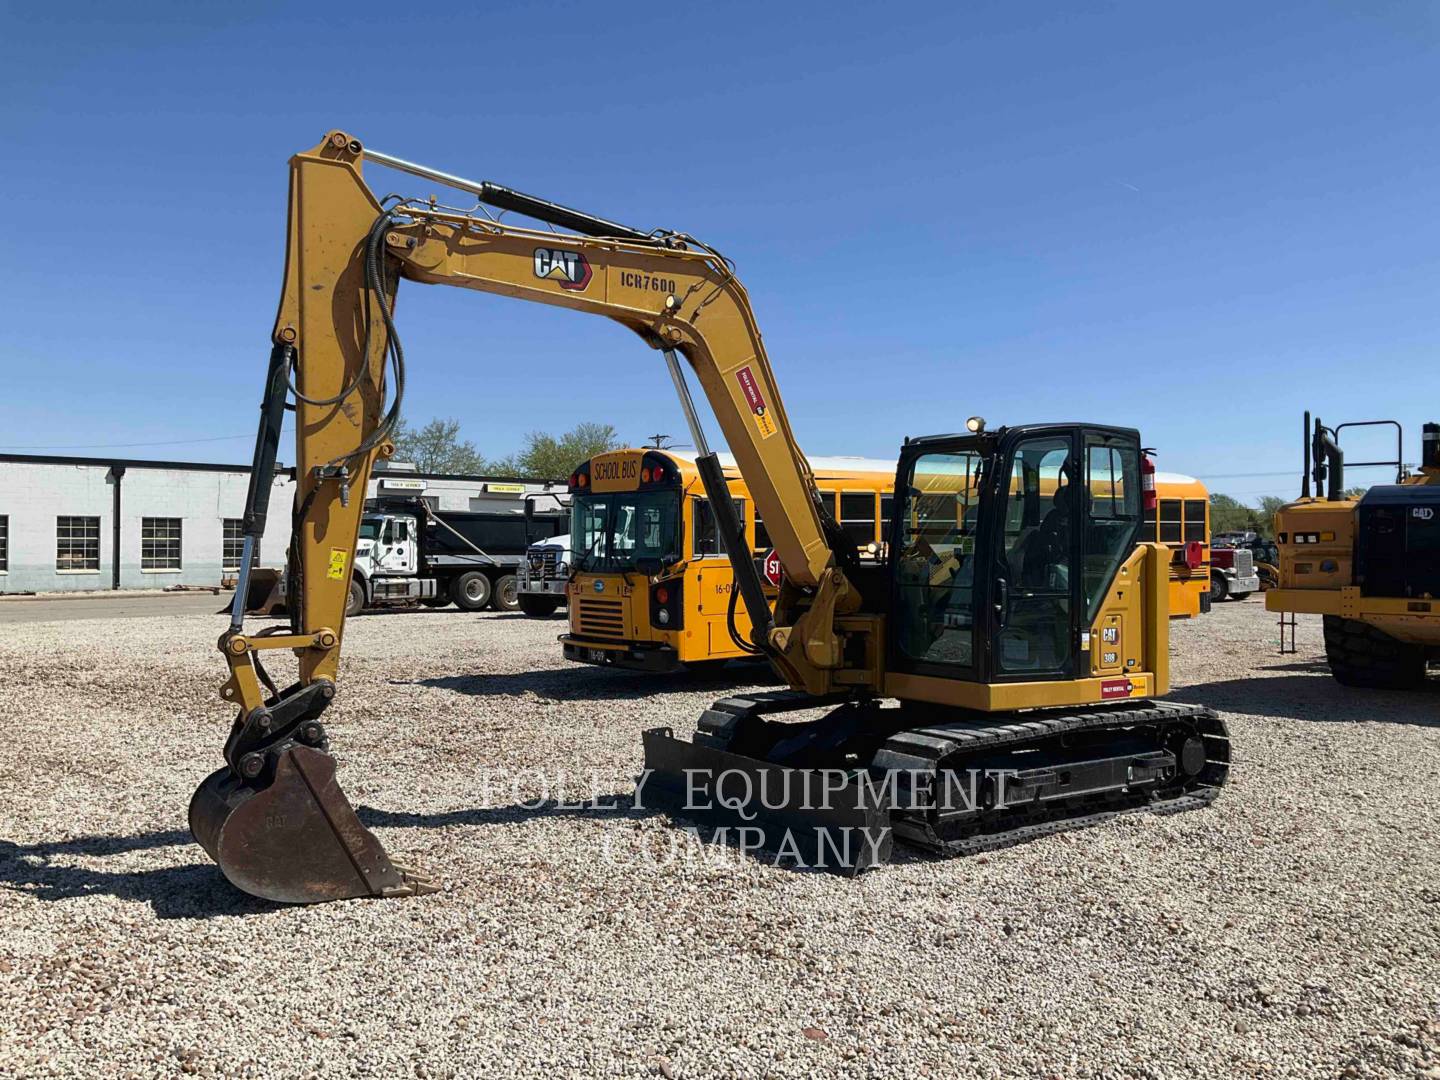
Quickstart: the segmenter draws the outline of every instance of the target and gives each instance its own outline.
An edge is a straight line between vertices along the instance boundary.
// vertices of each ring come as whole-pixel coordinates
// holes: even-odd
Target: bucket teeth
[[[426,895],[441,891],[441,886],[439,882],[424,873],[404,864],[392,863],[393,868],[403,881],[403,891],[391,892],[386,894],[390,896]]]

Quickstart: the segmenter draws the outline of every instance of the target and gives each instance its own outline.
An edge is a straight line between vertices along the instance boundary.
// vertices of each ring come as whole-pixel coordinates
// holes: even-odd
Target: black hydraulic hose
[[[737,600],[740,590],[733,583],[728,598],[726,624],[728,634],[733,644],[742,652],[749,655],[764,655],[766,651],[747,641],[739,633],[735,618],[737,609]]]
[[[732,565],[733,581],[732,590],[739,589],[752,624],[752,639],[756,647],[768,652],[770,631],[774,628],[773,616],[750,550],[746,542],[737,511],[717,455],[711,453],[698,456],[695,463],[712,510],[721,544]]]

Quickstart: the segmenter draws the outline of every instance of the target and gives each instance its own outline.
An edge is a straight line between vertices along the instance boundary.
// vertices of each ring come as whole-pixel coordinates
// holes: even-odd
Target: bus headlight
[[[668,625],[670,621],[670,613],[668,609],[664,608],[660,608],[657,613],[657,622],[663,626]]]

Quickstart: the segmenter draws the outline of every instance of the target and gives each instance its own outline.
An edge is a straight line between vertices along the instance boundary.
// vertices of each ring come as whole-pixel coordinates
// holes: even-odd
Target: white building
[[[0,454],[0,594],[13,593],[170,587],[174,585],[215,586],[239,569],[240,529],[249,477],[248,467],[222,464],[34,455]],[[419,495],[435,509],[522,511],[524,494],[551,490],[551,485],[519,478],[422,474],[395,463],[372,477],[367,495]],[[260,566],[283,567],[289,539],[295,476],[289,469],[277,472],[259,559]]]

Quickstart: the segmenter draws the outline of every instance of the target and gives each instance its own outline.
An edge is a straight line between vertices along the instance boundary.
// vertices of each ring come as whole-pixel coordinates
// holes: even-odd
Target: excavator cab
[[[993,435],[926,437],[907,442],[900,461],[896,519],[892,522],[891,550],[898,553],[891,580],[889,669],[969,682],[1068,680],[1075,678],[1086,664],[1084,639],[1119,567],[1134,552],[1143,518],[1139,435],[1131,430],[1096,427],[1034,425],[1004,429]]]

